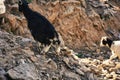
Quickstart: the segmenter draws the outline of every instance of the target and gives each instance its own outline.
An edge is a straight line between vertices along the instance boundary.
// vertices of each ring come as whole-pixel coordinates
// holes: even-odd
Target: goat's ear
[[[18,4],[21,5],[23,4],[21,0],[18,0]]]

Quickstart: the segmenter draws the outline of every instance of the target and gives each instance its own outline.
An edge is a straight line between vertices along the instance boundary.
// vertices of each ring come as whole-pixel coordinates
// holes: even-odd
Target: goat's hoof
[[[58,52],[56,52],[56,55],[59,56],[61,54]]]
[[[41,55],[45,55],[45,52],[40,52]]]

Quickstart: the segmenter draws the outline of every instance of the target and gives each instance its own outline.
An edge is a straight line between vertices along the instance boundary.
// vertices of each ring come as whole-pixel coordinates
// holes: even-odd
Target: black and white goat
[[[102,37],[101,39],[100,46],[106,46],[111,50],[112,54],[110,57],[110,61],[111,60],[117,57],[120,59],[120,41],[114,41],[107,37]]]
[[[43,45],[44,45],[44,47],[42,51],[41,52],[41,53],[45,53],[48,52],[49,48],[52,46],[55,48],[57,53],[61,52],[60,51],[60,47],[62,43],[61,37],[57,32],[52,24],[42,15],[41,14],[30,9],[26,0],[19,0],[18,6],[19,8],[19,10],[21,13],[22,11],[27,20],[28,24],[28,28],[29,28],[32,35],[35,40],[39,42]]]

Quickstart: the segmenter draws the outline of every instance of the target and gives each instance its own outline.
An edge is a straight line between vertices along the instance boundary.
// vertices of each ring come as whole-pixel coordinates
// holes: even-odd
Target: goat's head
[[[19,11],[22,12],[25,7],[28,7],[28,2],[25,0],[18,0],[19,2],[18,1]]]
[[[107,37],[102,37],[101,40],[100,45],[101,47],[104,46],[110,47],[113,41],[109,38]]]

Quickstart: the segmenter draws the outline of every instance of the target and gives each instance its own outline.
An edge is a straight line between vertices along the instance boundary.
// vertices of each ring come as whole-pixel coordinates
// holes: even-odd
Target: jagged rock
[[[69,79],[72,80],[72,79],[75,80],[73,79],[77,80],[81,80],[80,77],[76,74],[72,72],[66,71],[65,71],[64,75],[67,77],[71,78]]]
[[[97,75],[93,75],[95,74],[88,72],[90,73],[87,73],[86,77],[87,75],[87,79],[85,80],[98,80],[96,76]]]
[[[104,65],[102,66],[115,66],[114,62],[113,62],[109,60],[105,60],[105,62],[104,60],[102,64]]]
[[[0,67],[0,74],[5,75],[6,73],[4,69]]]
[[[0,80],[7,80],[5,76],[0,74]]]
[[[41,80],[39,76],[35,66],[33,64],[29,64],[25,63],[26,64],[21,64],[18,66],[12,69],[8,70],[8,72],[7,72],[9,76],[13,79],[17,79],[30,80]]]
[[[49,59],[46,64],[46,67],[52,70],[57,70],[57,68],[58,68],[56,63],[51,59]]]
[[[5,70],[4,69],[0,67],[0,80],[7,80],[5,76],[6,74]]]
[[[76,72],[81,75],[85,75],[85,73],[79,69],[76,69]]]
[[[65,42],[65,44],[71,48],[75,49],[79,49],[81,47],[88,46],[89,48],[97,44],[101,36],[106,35],[105,29],[106,30],[108,26],[112,29],[118,30],[119,28],[119,26],[115,28],[114,29],[114,25],[119,25],[119,19],[116,19],[116,16],[115,18],[114,14],[118,14],[118,15],[115,15],[119,18],[119,6],[113,3],[119,2],[115,0],[113,1],[106,1],[108,2],[101,0],[103,1],[97,0],[86,0],[88,1],[82,0],[77,1],[79,0],[71,1],[73,0],[62,1],[54,0],[52,1],[48,0],[46,1],[32,0],[32,3],[30,3],[30,7],[36,11],[41,13],[42,14],[51,21],[56,28],[57,30],[62,36]],[[7,5],[12,6],[7,8],[8,12],[6,17],[7,19],[5,26],[4,24],[4,29],[15,34],[20,35],[27,37],[31,37],[28,29],[27,28],[26,21],[22,14],[18,12],[16,4],[19,1],[11,0],[13,1],[6,0],[6,5],[9,6]],[[118,7],[117,11],[113,10]],[[108,21],[104,21],[104,20],[108,20]],[[112,3],[112,7],[111,5]],[[48,7],[50,8],[47,8]],[[104,19],[101,19],[102,18]],[[109,22],[109,25],[108,23]],[[87,24],[84,24],[85,23]],[[69,27],[66,27],[67,26]],[[85,41],[87,42],[84,42]],[[70,43],[72,44],[69,44]],[[78,44],[75,44],[76,43]]]

